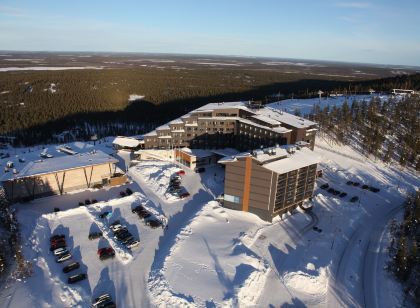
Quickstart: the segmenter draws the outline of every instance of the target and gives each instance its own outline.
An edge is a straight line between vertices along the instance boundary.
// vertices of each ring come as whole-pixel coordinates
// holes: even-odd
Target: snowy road
[[[333,271],[333,276],[330,281],[328,299],[328,307],[348,306],[359,307],[377,307],[376,287],[377,279],[378,258],[380,241],[388,222],[403,207],[401,205],[385,210],[378,210],[361,220],[350,237],[345,248],[344,248],[339,256],[336,268]],[[353,289],[356,296],[352,297],[348,291],[349,289]],[[371,215],[375,215],[375,219],[372,219]]]
[[[378,275],[377,274],[380,265],[378,261],[378,256],[379,258],[381,244],[389,222],[399,211],[403,209],[403,204],[389,211],[382,219],[377,222],[373,230],[370,234],[370,236],[364,256],[362,288],[364,292],[364,307],[369,308],[381,307],[378,304],[377,279]]]

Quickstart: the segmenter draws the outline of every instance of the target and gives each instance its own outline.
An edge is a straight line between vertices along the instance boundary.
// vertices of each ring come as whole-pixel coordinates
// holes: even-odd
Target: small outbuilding
[[[114,149],[118,150],[125,149],[123,150],[135,151],[144,148],[144,141],[133,137],[128,137],[118,136],[112,142]]]

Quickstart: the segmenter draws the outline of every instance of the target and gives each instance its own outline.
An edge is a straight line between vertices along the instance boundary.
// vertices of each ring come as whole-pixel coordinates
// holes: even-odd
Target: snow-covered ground
[[[166,193],[170,177],[179,167],[173,162],[154,160],[142,161],[127,171],[133,182],[127,185],[136,193],[120,199],[119,192],[126,186],[97,190],[92,190],[40,199],[28,203],[15,205],[21,225],[25,257],[33,262],[34,273],[32,277],[3,286],[0,292],[1,307],[89,307],[91,298],[103,292],[110,293],[119,307],[147,307],[151,306],[174,307],[268,307],[305,307],[365,307],[394,307],[401,303],[402,294],[398,285],[383,269],[386,260],[387,222],[398,213],[405,195],[420,185],[418,174],[369,160],[348,147],[331,146],[329,141],[318,138],[315,150],[322,158],[324,177],[318,180],[318,187],[325,182],[336,189],[349,194],[343,199],[317,187],[313,200],[314,209],[310,214],[299,211],[268,224],[252,214],[225,209],[213,200],[223,189],[223,169],[217,166],[206,169],[205,173],[197,174],[185,168],[182,185],[192,195],[182,201]],[[82,263],[81,271],[88,273],[88,279],[75,285],[68,285],[60,265],[56,264],[48,249],[48,238],[54,231],[66,234],[74,259]],[[141,246],[131,252],[114,240],[108,230],[109,223],[119,218],[141,242]],[[130,209],[141,202],[157,217],[168,224],[165,229],[150,229]],[[114,247],[117,254],[113,260],[99,261],[95,250],[107,245]],[[380,192],[375,193],[347,185],[348,180],[357,181],[380,188]],[[103,230],[104,239],[89,241],[87,236],[93,230]],[[38,158],[41,149],[31,152],[17,149],[15,155]],[[77,202],[93,197],[100,202],[86,207],[79,207]],[[73,142],[72,149],[79,151],[92,149],[93,145]],[[102,221],[97,216],[104,211],[113,212],[111,218]],[[95,147],[112,152],[107,143],[102,143]],[[49,146],[49,154],[66,155],[55,152],[55,146]],[[352,203],[348,200],[353,196],[359,196],[360,202]],[[61,212],[53,213],[53,207],[59,207]],[[313,230],[314,225],[322,231]]]
[[[50,70],[54,71],[63,70],[72,70],[91,69],[103,69],[103,67],[88,66],[72,67],[56,67],[40,66],[36,66],[34,67],[0,67],[0,72],[17,71],[26,71],[30,70],[37,71],[43,71]]]
[[[322,109],[328,106],[331,108],[334,106],[341,107],[345,101],[350,105],[355,101],[361,102],[365,101],[368,103],[373,98],[377,98],[383,101],[389,99],[389,95],[382,95],[375,94],[371,95],[356,95],[346,96],[326,97],[306,99],[288,99],[277,102],[271,103],[266,106],[268,106],[275,109],[279,109],[293,114],[298,111],[303,115],[307,115],[311,113],[316,105],[317,105]]]

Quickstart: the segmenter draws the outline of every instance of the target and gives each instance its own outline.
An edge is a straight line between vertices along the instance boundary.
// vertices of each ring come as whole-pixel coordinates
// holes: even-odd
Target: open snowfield
[[[323,177],[318,180],[313,203],[313,213],[305,213],[300,210],[268,223],[251,214],[225,209],[213,200],[223,189],[223,169],[219,167],[208,168],[204,174],[197,174],[187,169],[181,185],[192,195],[182,201],[166,192],[170,177],[179,167],[175,163],[156,160],[143,161],[129,169],[128,174],[134,182],[127,185],[136,193],[121,199],[118,193],[127,186],[85,191],[40,199],[24,204],[15,204],[22,232],[25,256],[33,262],[34,275],[24,281],[10,282],[0,290],[0,307],[89,307],[92,298],[104,292],[110,293],[119,307],[265,307],[269,306],[278,307],[395,307],[401,303],[402,293],[397,283],[382,269],[386,261],[387,225],[390,219],[399,215],[404,196],[420,185],[419,176],[413,173],[367,159],[349,148],[331,144],[318,137],[315,150],[322,158]],[[88,273],[88,279],[73,285],[66,284],[67,274],[61,273],[62,265],[56,264],[48,248],[48,237],[55,232],[65,233],[74,259],[82,264],[79,271]],[[113,239],[107,226],[116,219],[120,220],[141,243],[138,249],[128,250]],[[138,203],[142,203],[157,217],[167,224],[167,228],[151,229],[130,210]],[[100,261],[95,250],[108,245],[117,250],[115,259]],[[347,185],[348,179],[380,188],[380,192],[375,193]],[[342,199],[319,188],[324,182],[348,195]],[[90,241],[87,234],[95,230],[102,230],[105,238]],[[77,202],[94,197],[99,203],[85,207],[79,207]],[[113,215],[103,220],[97,216],[105,210]],[[84,149],[83,143],[74,143],[71,148]],[[349,203],[352,196],[358,196],[361,202]],[[95,148],[113,150],[102,143]],[[40,149],[25,155],[39,156]],[[59,207],[61,211],[53,214],[53,207]],[[315,226],[322,231],[314,231]]]

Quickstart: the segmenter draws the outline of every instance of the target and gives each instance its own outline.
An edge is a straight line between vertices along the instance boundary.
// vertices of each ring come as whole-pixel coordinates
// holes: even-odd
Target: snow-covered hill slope
[[[226,306],[255,307],[279,306],[346,307],[394,307],[401,303],[402,294],[399,287],[382,268],[386,258],[386,226],[389,219],[398,214],[405,195],[420,185],[418,174],[394,166],[368,160],[350,148],[338,146],[319,138],[315,150],[322,158],[323,177],[319,179],[313,200],[313,212],[309,214],[299,210],[267,224],[252,214],[225,209],[212,200],[223,188],[223,169],[219,167],[209,168],[203,174],[196,174],[187,169],[181,184],[192,194],[188,199],[178,200],[166,196],[165,191],[170,175],[177,167],[171,163],[159,161],[146,161],[128,170],[133,182],[129,186],[136,194],[120,199],[118,193],[123,187],[39,199],[27,204],[15,204],[22,230],[25,256],[33,262],[34,275],[25,281],[16,281],[3,286],[0,292],[1,303],[6,307],[88,307],[92,298],[103,292],[110,293],[119,307],[181,306],[188,307],[222,307]],[[67,236],[74,255],[88,274],[87,280],[75,285],[68,285],[59,265],[54,262],[46,243],[53,232],[63,232]],[[107,222],[99,221],[98,214],[106,210],[110,211],[141,239],[141,248],[129,252],[106,233],[104,239],[91,241],[86,237],[95,227],[106,232]],[[163,229],[150,229],[130,209],[141,202],[148,208],[169,226]],[[115,248],[118,254],[114,260],[99,261],[95,250],[108,244]],[[348,195],[341,198],[319,188],[324,183]],[[347,184],[347,180],[380,188],[377,193]],[[86,207],[78,207],[78,201],[91,197],[98,199],[99,203]],[[57,214],[51,212],[57,205],[63,210]],[[360,199],[356,202],[349,202],[354,195]]]

